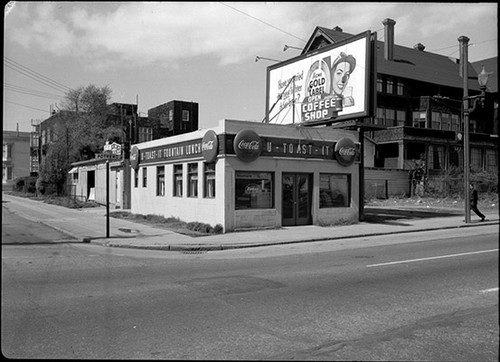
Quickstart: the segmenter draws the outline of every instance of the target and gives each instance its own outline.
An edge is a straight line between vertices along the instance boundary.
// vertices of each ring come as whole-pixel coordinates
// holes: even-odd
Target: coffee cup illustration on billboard
[[[331,77],[329,65],[330,59],[328,57],[321,60],[318,60],[313,63],[308,72],[305,85],[306,85],[306,96],[309,97],[320,96],[324,94],[329,94],[331,91],[330,87]]]

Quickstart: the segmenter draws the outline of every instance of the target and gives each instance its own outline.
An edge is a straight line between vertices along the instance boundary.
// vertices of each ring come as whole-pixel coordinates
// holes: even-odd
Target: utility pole
[[[458,37],[460,52],[460,66],[462,71],[463,85],[463,111],[462,109],[464,132],[464,141],[463,145],[464,151],[464,193],[465,215],[465,223],[470,223],[471,220],[470,215],[470,176],[469,131],[469,114],[468,85],[468,43],[470,39],[465,36]]]

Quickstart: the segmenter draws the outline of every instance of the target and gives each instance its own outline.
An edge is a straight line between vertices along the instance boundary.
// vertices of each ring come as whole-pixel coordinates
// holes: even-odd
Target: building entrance
[[[284,173],[282,176],[282,225],[285,226],[306,225],[311,224],[311,207],[312,181],[312,175],[308,174],[292,173]]]

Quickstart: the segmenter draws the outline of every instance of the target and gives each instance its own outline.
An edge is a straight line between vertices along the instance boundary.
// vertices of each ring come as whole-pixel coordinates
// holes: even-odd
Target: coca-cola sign
[[[356,157],[356,146],[353,140],[349,139],[351,138],[344,137],[337,142],[335,146],[334,153],[335,157],[339,163],[343,166],[350,166],[354,161]]]
[[[205,134],[202,140],[201,147],[202,154],[204,158],[207,162],[212,162],[216,159],[218,152],[218,141],[217,134],[212,130],[208,130]]]
[[[234,140],[233,146],[236,154],[239,159],[245,162],[251,162],[255,160],[260,156],[262,149],[262,142],[260,138],[257,133],[252,130],[240,130],[237,134]]]
[[[133,169],[137,171],[137,170],[139,167],[139,159],[140,161],[139,152],[140,152],[138,148],[135,146],[133,146],[130,153],[130,164]]]

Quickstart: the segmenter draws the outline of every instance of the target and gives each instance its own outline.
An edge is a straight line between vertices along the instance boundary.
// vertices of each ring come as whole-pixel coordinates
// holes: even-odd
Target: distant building
[[[121,126],[123,133],[122,139],[111,140],[122,145],[122,154],[118,156],[105,153],[73,163],[69,175],[68,183],[71,188],[71,195],[82,200],[90,199],[102,204],[106,202],[106,193],[105,182],[106,172],[105,167],[106,161],[110,161],[110,203],[113,208],[129,209],[131,205],[130,198],[130,178],[129,155],[131,145],[190,132],[198,129],[198,102],[171,101],[148,110],[148,117],[140,117],[137,113],[137,105],[121,103],[113,103],[108,106],[108,123]]]
[[[14,180],[19,177],[30,176],[30,143],[31,135],[29,132],[9,131],[3,131],[3,140],[2,163],[3,172],[2,183],[2,190],[11,190]]]
[[[418,43],[412,48],[394,44],[396,22],[391,19],[384,19],[384,41],[377,41],[375,62],[377,70],[376,89],[376,108],[374,117],[362,121],[385,129],[368,131],[365,135],[369,137],[370,147],[375,144],[374,160],[365,160],[365,164],[379,170],[411,170],[417,162],[423,161],[426,178],[435,176],[455,166],[459,167],[463,165],[463,146],[460,136],[464,130],[462,115],[463,79],[460,74],[459,60],[425,51],[424,44]],[[471,169],[479,171],[498,172],[498,111],[497,56],[468,65],[469,80],[468,87],[470,96],[481,94],[476,76],[483,65],[490,75],[484,108],[478,107],[470,115],[470,129]],[[353,36],[336,27],[332,29],[317,26],[303,50],[302,54],[309,53],[326,46],[340,42]],[[365,184],[370,176],[371,171],[367,169],[365,176]]]
[[[198,130],[198,103],[174,100],[150,109],[148,111],[148,117],[151,122],[156,124],[158,132],[159,132],[158,137],[152,137],[155,139],[182,134]]]

